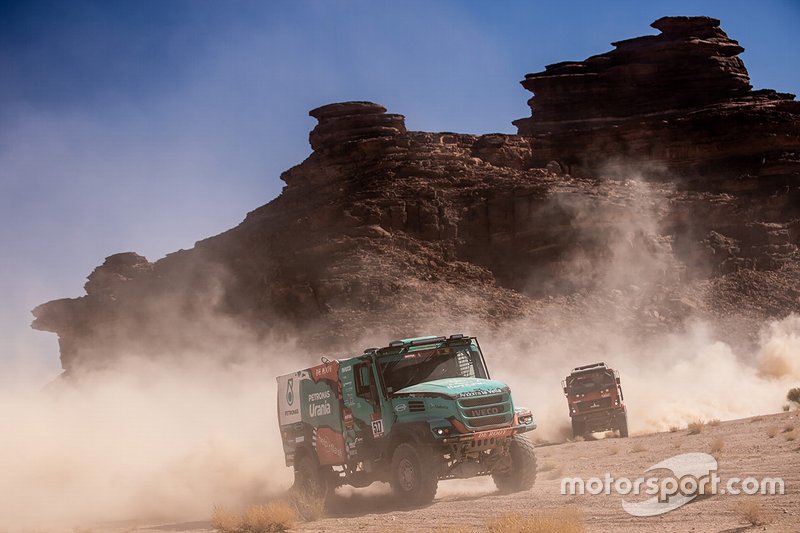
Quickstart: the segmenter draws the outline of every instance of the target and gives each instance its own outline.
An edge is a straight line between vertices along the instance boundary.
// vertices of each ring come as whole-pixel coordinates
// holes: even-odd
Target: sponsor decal
[[[477,432],[473,434],[473,440],[478,440],[496,438],[501,438],[509,436],[513,434],[514,430],[510,427],[500,429]]]
[[[503,392],[503,388],[495,388],[493,389],[485,390],[469,391],[458,394],[457,397],[460,398],[480,396],[493,394],[497,394]]]
[[[473,417],[477,417],[493,415],[498,414],[502,412],[502,408],[499,406],[494,406],[492,407],[486,407],[467,411],[467,416]]]
[[[406,411],[408,405],[400,403],[402,404],[399,404],[395,405],[394,410],[397,412],[401,412]]]
[[[324,391],[311,393],[308,396],[308,402],[315,402],[328,399],[331,397],[331,393],[328,389]]]
[[[308,412],[310,417],[315,417],[327,415],[331,414],[331,407],[329,402],[325,401],[324,403],[315,403],[309,404]]]
[[[334,361],[327,363],[310,368],[312,378],[315,383],[323,379],[336,380],[337,378],[339,365],[338,361]]]
[[[383,436],[384,432],[383,419],[379,419],[372,421],[372,427],[373,437],[377,438]]]
[[[294,399],[294,394],[293,390],[294,378],[289,378],[287,382],[286,399],[286,401],[289,406],[293,405]]]
[[[344,462],[345,456],[345,450],[344,441],[341,433],[336,432],[330,428],[322,427],[314,430],[314,434],[312,436],[313,442],[320,464],[324,465],[331,464],[340,464]]]

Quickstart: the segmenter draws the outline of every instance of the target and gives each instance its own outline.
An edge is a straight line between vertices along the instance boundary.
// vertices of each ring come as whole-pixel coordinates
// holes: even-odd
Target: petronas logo
[[[293,384],[293,378],[289,378],[287,382],[286,400],[287,404],[291,406],[292,405],[294,401]]]

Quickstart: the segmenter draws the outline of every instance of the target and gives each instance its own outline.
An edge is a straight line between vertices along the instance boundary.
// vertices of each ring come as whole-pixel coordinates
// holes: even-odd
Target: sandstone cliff
[[[790,94],[751,90],[744,64],[736,57],[743,49],[719,28],[719,21],[704,17],[667,17],[652,24],[663,33],[614,43],[616,50],[586,60],[548,66],[545,72],[527,76],[522,85],[534,92],[532,117],[516,121],[520,135],[408,132],[403,117],[371,102],[329,104],[309,112],[319,122],[308,138],[314,151],[305,161],[283,173],[284,189],[278,198],[248,214],[240,226],[152,263],[134,253],[112,255],[88,277],[85,297],[52,301],[35,308],[33,328],[58,333],[63,366],[68,372],[107,363],[124,354],[162,356],[193,350],[229,357],[226,346],[207,347],[207,332],[216,328],[249,335],[296,334],[306,343],[333,349],[379,334],[405,337],[444,328],[466,329],[527,316],[543,333],[562,329],[566,318],[612,317],[615,324],[641,332],[678,328],[688,316],[708,317],[719,323],[734,318],[752,326],[764,318],[800,310],[800,275],[797,265],[800,228],[800,107]]]

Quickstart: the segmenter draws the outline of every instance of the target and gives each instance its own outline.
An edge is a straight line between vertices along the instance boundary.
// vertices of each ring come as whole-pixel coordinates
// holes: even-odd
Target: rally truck
[[[585,436],[589,433],[618,430],[620,437],[628,437],[627,416],[619,373],[602,362],[575,367],[562,383],[563,391],[567,399],[574,437]]]
[[[371,348],[356,356],[337,360],[323,359],[319,365],[278,377],[278,416],[286,464],[294,467],[295,483],[293,489],[318,501],[325,498],[335,487],[346,484],[362,488],[376,481],[389,482],[402,503],[420,506],[433,500],[439,480],[491,475],[500,491],[512,492],[531,489],[536,477],[536,462],[533,445],[523,433],[536,429],[531,410],[515,406],[509,385],[490,378],[477,338],[460,335],[434,336],[393,341],[383,348]]]

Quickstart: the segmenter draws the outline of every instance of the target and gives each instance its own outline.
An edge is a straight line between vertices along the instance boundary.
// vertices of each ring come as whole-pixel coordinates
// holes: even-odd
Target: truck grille
[[[577,407],[579,412],[591,411],[591,410],[608,408],[612,406],[612,400],[609,396],[609,398],[599,398],[601,399],[582,401],[577,403]]]
[[[510,395],[506,393],[466,398],[458,400],[458,404],[465,425],[470,428],[483,428],[495,426],[509,425],[512,421],[513,417]]]
[[[410,400],[408,403],[408,407],[410,412],[421,412],[425,411],[425,403],[421,400]]]
[[[466,398],[459,400],[459,403],[464,407],[472,407],[503,402],[506,398],[506,394],[498,394],[494,395],[491,395]]]

